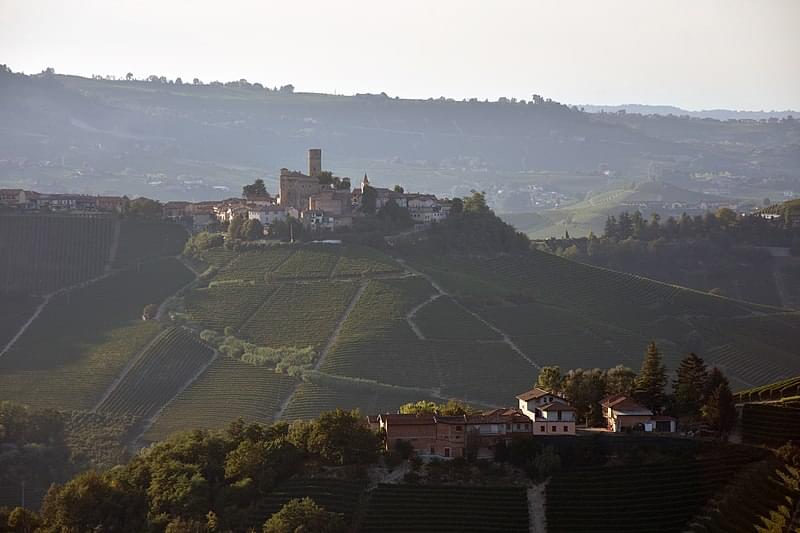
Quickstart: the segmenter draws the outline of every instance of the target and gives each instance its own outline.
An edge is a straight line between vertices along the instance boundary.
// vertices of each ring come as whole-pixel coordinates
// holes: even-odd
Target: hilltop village
[[[244,187],[242,197],[200,202],[172,201],[156,205],[147,205],[148,199],[131,200],[126,197],[67,194],[47,194],[19,189],[0,189],[0,208],[28,211],[81,213],[123,213],[144,205],[151,215],[156,215],[185,224],[195,231],[214,229],[220,224],[229,224],[236,218],[259,221],[265,236],[270,236],[272,225],[292,219],[298,221],[310,232],[350,231],[358,217],[399,208],[407,211],[414,229],[420,230],[447,217],[454,204],[452,200],[438,198],[432,194],[406,193],[400,185],[391,189],[372,186],[365,172],[359,187],[352,188],[350,178],[341,178],[322,168],[322,149],[309,149],[307,173],[280,168],[278,196],[273,196],[267,191],[261,178]]]

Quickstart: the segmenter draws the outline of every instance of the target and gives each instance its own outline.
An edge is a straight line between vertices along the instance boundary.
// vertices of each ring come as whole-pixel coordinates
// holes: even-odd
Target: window
[[[435,453],[435,447],[431,446],[430,448],[430,452],[433,456]]]
[[[563,428],[564,432],[569,432],[568,426],[566,425],[564,425]]]
[[[557,432],[557,427],[555,424],[553,427],[552,425],[552,430],[553,432]]]
[[[444,457],[450,457],[450,448],[446,447],[444,449]]]
[[[520,430],[520,426],[521,427],[519,423],[517,423],[516,426],[516,430]]]
[[[510,430],[512,429],[512,425],[507,423],[506,426],[506,430]]]
[[[542,433],[546,432],[546,430],[544,425],[542,425],[540,426],[540,430]]]
[[[462,426],[458,425],[455,428],[456,431],[462,431]]]

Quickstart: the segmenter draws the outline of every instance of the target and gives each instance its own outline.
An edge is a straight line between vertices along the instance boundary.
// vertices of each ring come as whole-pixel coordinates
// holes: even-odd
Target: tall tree
[[[315,503],[310,497],[305,498],[289,500],[281,509],[265,522],[262,529],[263,533],[344,533],[347,529],[342,514],[329,512]]]
[[[263,179],[257,178],[253,184],[244,185],[242,193],[244,197],[257,196],[265,196],[268,194],[266,189],[265,184]]]
[[[631,369],[622,365],[618,365],[606,371],[606,393],[609,395],[621,394],[628,395],[632,395],[635,388],[636,373]]]
[[[673,392],[675,399],[675,407],[679,415],[693,417],[699,414],[706,391],[708,376],[708,370],[703,360],[694,353],[689,353],[681,362],[676,372],[676,378],[673,383]]]
[[[727,436],[732,430],[736,423],[736,416],[735,401],[728,382],[727,378],[715,367],[712,371],[709,381],[713,380],[718,383],[711,392],[701,410],[703,417],[712,429],[718,431],[723,438],[727,438]]]
[[[665,366],[662,361],[662,356],[655,342],[652,342],[648,345],[646,354],[640,371],[635,382],[635,395],[638,401],[653,411],[658,413],[663,405],[665,397],[664,391],[667,381]]]
[[[377,197],[377,193],[374,188],[368,185],[364,185],[362,189],[361,204],[361,211],[366,214],[375,214],[376,208]]]
[[[239,215],[235,215],[231,220],[229,224],[228,230],[229,238],[234,239],[238,239],[242,238],[242,234],[246,220],[243,216]]]
[[[547,366],[542,367],[538,375],[536,386],[549,392],[558,393],[562,392],[562,386],[564,378],[561,374],[561,370],[559,366]]]

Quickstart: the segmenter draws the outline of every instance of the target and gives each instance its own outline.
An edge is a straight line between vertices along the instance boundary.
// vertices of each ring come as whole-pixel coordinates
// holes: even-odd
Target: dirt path
[[[529,519],[529,533],[547,533],[546,516],[546,489],[547,481],[541,483],[528,488],[527,492]]]
[[[117,219],[115,224],[114,233],[111,245],[109,249],[109,254],[108,261],[105,268],[105,272],[110,272],[117,255],[119,244],[121,228],[121,220]]]
[[[405,319],[417,337],[421,340],[425,340],[426,338],[419,327],[413,319],[419,310],[428,305],[439,298],[443,296],[443,293],[438,292],[413,308],[406,314]]]
[[[541,369],[541,366],[529,357],[511,340],[510,336],[500,329],[486,320],[480,315],[464,305],[445,290],[429,275],[419,271],[411,267],[401,258],[395,259],[409,271],[426,279],[439,294],[439,296],[449,296],[459,307],[500,336],[502,342],[506,343],[510,348],[527,362],[537,369]],[[423,305],[429,303],[424,301]]]

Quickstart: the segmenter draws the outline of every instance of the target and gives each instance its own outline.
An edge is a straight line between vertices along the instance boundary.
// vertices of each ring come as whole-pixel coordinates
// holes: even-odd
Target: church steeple
[[[363,193],[364,188],[370,186],[370,183],[367,174],[365,172],[361,185],[361,189]]]

